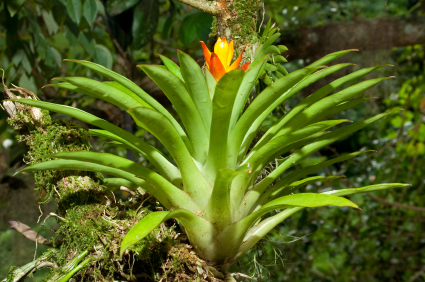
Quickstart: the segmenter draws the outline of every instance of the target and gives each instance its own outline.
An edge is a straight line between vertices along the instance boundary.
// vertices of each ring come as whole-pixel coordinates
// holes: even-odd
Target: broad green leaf
[[[257,151],[245,162],[251,164],[253,171],[260,170],[269,163],[269,160],[279,156],[279,155],[283,154],[282,149],[292,144],[297,143],[301,141],[306,138],[310,139],[310,137],[318,133],[344,122],[348,122],[350,120],[331,120],[317,123],[306,127],[296,131],[290,134],[278,134]],[[286,152],[292,150],[292,146],[284,151]],[[255,178],[257,173],[253,173]]]
[[[159,54],[159,56],[162,61],[169,71],[175,75],[183,82],[185,82],[181,73],[180,68],[178,65],[168,58],[164,56]]]
[[[269,140],[280,130],[292,119],[306,108],[312,105],[343,85],[349,82],[353,81],[362,77],[376,70],[389,65],[383,65],[381,66],[373,67],[365,69],[362,69],[353,73],[336,80],[325,86],[309,96],[301,102],[287,114],[281,118],[278,122],[267,131],[257,143],[253,148],[260,147]],[[324,70],[327,70],[334,67],[331,67]]]
[[[251,228],[247,235],[243,240],[238,252],[230,261],[231,262],[236,260],[250,249],[269,232],[273,229],[280,223],[284,220],[296,213],[304,209],[304,207],[296,207],[287,209],[275,215],[264,220],[257,225]],[[381,184],[379,185],[367,186],[367,187],[351,189],[347,189],[325,192],[333,195],[338,196],[349,195],[380,190],[407,187],[411,185],[405,184]]]
[[[215,180],[212,193],[210,197],[207,205],[204,212],[203,217],[210,222],[215,225],[218,229],[222,229],[230,223],[232,219],[232,205],[230,195],[231,187],[233,179],[242,173],[227,169],[220,169]]]
[[[236,166],[236,159],[239,152],[239,149],[246,134],[258,117],[266,112],[270,113],[274,109],[268,109],[273,103],[283,95],[286,97],[285,93],[292,87],[302,80],[304,77],[309,75],[320,68],[315,68],[309,69],[305,68],[294,72],[278,80],[263,91],[257,97],[249,106],[247,110],[243,114],[231,132],[230,137],[231,143],[229,144],[229,148],[228,167],[232,168]]]
[[[316,117],[322,115],[323,112],[329,111],[337,105],[344,102],[348,101],[353,98],[361,94],[368,89],[369,89],[385,80],[390,78],[379,78],[362,82],[352,86],[332,95],[322,99],[311,106],[298,115],[285,125],[284,129],[282,129],[284,133],[288,133],[298,128],[306,125],[317,120]]]
[[[260,74],[263,70],[266,63],[267,56],[263,56],[253,68],[248,70],[245,75],[238,92],[235,102],[234,107],[231,118],[229,129],[229,133],[233,128],[242,112],[249,97],[254,86],[257,82]]]
[[[79,25],[82,13],[82,7],[81,0],[67,0],[66,5],[67,10],[68,14],[72,21]]]
[[[90,26],[92,27],[93,24],[97,17],[98,12],[98,8],[96,2],[96,0],[85,0],[84,7],[84,16]]]
[[[294,154],[280,165],[271,173],[258,184],[258,190],[262,190],[266,187],[270,185],[277,177],[299,161],[304,158],[318,150],[336,141],[341,138],[361,129],[374,122],[394,112],[391,112],[380,114],[366,120],[359,122],[357,122],[351,125],[340,128],[320,138],[316,141],[304,147],[300,150]]]
[[[116,73],[110,70],[105,67],[88,61],[67,59],[66,61],[74,62],[75,63],[80,64],[109,78],[121,84],[137,95],[140,99],[138,100],[143,106],[152,108],[163,114],[170,119],[175,127],[179,132],[181,137],[186,136],[184,131],[180,125],[168,111],[158,102],[133,82],[123,76]]]
[[[217,84],[213,101],[213,112],[211,128],[210,145],[208,155],[208,159],[205,168],[207,178],[211,181],[214,181],[216,175],[219,169],[225,168],[228,157],[228,143],[232,142],[232,140],[228,138],[229,134],[230,119],[232,114],[235,100],[239,89],[244,77],[244,71],[240,70],[234,70],[224,75]]]
[[[196,204],[192,200],[189,196],[166,180],[165,178],[145,167],[129,160],[112,154],[104,153],[81,151],[75,152],[65,152],[49,155],[49,158],[58,158],[63,161],[63,160],[83,162],[87,163],[78,170],[85,170],[92,164],[97,164],[103,167],[109,168],[111,171],[116,170],[122,171],[142,179],[151,184],[152,185],[142,185],[145,183],[140,183],[144,189],[145,189],[163,204],[167,209],[184,207],[187,209],[195,212],[197,208]],[[114,173],[110,173],[113,175],[124,178],[131,181],[128,177],[123,177]],[[68,167],[66,164],[56,169],[64,169]],[[43,162],[47,165],[51,162]],[[93,171],[91,168],[89,171]],[[29,166],[34,167],[35,165]]]
[[[157,28],[158,23],[159,11],[159,2],[156,0],[143,0],[138,4],[134,10],[134,15],[132,27],[133,44],[135,48],[140,48],[148,43],[152,38]]]
[[[316,207],[329,206],[348,207],[359,208],[356,204],[344,198],[328,195],[312,193],[302,193],[282,197],[272,201],[259,210],[249,215],[243,219],[226,227],[217,237],[216,240],[231,240],[236,243],[237,242],[244,244],[244,238],[252,225],[265,214],[271,211],[284,208],[301,207]],[[329,197],[322,197],[327,196]]]
[[[248,149],[251,145],[253,139],[258,131],[258,129],[269,114],[273,110],[279,106],[288,97],[290,97],[317,81],[326,77],[331,74],[348,66],[350,66],[353,64],[341,64],[320,70],[308,76],[299,83],[292,87],[289,92],[272,103],[266,111],[261,114],[253,124],[246,135],[245,139],[241,147],[242,148],[239,154],[239,159],[241,159],[246,153]],[[259,148],[262,146],[274,136],[269,135],[263,137],[254,147],[248,156],[248,157]]]
[[[149,214],[142,219],[127,233],[121,245],[120,252],[120,256],[123,256],[124,251],[144,238],[152,231],[162,223],[169,219],[175,218],[182,223],[190,237],[191,230],[196,230],[197,235],[207,238],[206,242],[199,242],[202,243],[207,244],[209,238],[208,234],[210,233],[211,228],[211,224],[200,217],[184,209],[179,209],[174,211],[165,211],[153,212]],[[195,248],[201,248],[204,246],[195,246]]]
[[[180,117],[186,129],[193,148],[194,153],[193,157],[200,163],[204,163],[205,160],[209,142],[207,132],[202,120],[201,116],[193,101],[181,80],[169,71],[158,66],[150,65],[141,65],[140,68],[157,84],[172,103]]]
[[[255,186],[254,189],[248,192],[239,208],[238,214],[238,218],[240,219],[246,216],[251,211],[267,202],[271,197],[271,195],[275,195],[299,179],[331,165],[336,163],[345,161],[353,158],[361,154],[366,153],[372,151],[360,151],[356,152],[322,162],[318,164],[298,169],[286,175],[269,189],[265,192],[266,186]]]
[[[206,180],[197,167],[185,145],[170,121],[163,115],[151,109],[150,109],[140,107],[127,110],[134,118],[137,124],[145,128],[155,136],[168,150],[175,160],[181,172],[183,183],[184,190],[203,208],[207,202],[207,197],[210,193],[210,188]]]
[[[29,99],[19,99],[19,103],[20,103],[36,107],[63,114],[68,115],[75,118],[108,131],[113,134],[125,140],[133,146],[137,147],[139,151],[143,154],[162,175],[174,183],[179,181],[181,177],[178,169],[167,160],[160,151],[144,142],[139,138],[121,128],[114,125],[106,121],[79,109],[67,106]],[[14,102],[18,100],[10,100]]]
[[[205,78],[207,83],[210,99],[212,102],[214,95],[217,82],[216,81],[210,72],[206,67],[205,70]]]
[[[193,58],[186,54],[181,51],[177,52],[179,58],[181,74],[185,82],[186,87],[202,118],[205,127],[207,132],[208,138],[210,134],[209,129],[211,128],[212,108],[212,103],[210,98],[208,89],[206,81],[203,73],[201,69],[197,63]]]
[[[141,103],[137,101],[134,97],[126,92],[124,92],[119,89],[107,84],[91,79],[83,77],[63,77],[59,78],[54,78],[54,80],[58,80],[66,82],[76,86],[81,89],[88,95],[105,101],[115,105],[119,107],[124,110],[128,110],[130,108],[141,106]]]

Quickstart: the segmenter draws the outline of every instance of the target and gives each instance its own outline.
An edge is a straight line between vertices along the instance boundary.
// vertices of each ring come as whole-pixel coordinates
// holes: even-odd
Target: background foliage
[[[413,185],[410,189],[378,193],[369,196],[357,195],[352,199],[362,207],[362,212],[345,209],[308,209],[283,224],[235,267],[235,271],[246,273],[260,280],[293,281],[425,281],[425,250],[424,185],[423,168],[425,164],[425,124],[424,41],[410,46],[392,46],[389,41],[386,48],[356,53],[340,61],[358,63],[353,69],[382,64],[394,64],[395,68],[385,68],[374,76],[396,75],[396,78],[366,93],[370,97],[380,97],[370,101],[364,106],[345,112],[343,117],[355,121],[364,117],[402,107],[402,112],[343,140],[309,159],[309,164],[337,155],[362,149],[372,149],[377,151],[337,166],[321,171],[320,175],[346,175],[334,183],[316,183],[304,189],[322,190],[361,186],[383,182],[407,182]],[[77,65],[61,61],[65,58],[85,59],[99,63],[132,79],[167,107],[171,107],[159,89],[134,66],[141,63],[160,63],[157,53],[176,59],[176,49],[180,49],[190,54],[202,64],[199,40],[207,41],[213,18],[173,0],[103,0],[6,0],[0,2],[0,63],[5,72],[5,84],[13,83],[37,93],[42,100],[79,106],[133,132],[136,126],[128,123],[126,115],[117,108],[76,93],[60,92],[52,88],[39,89],[55,76],[70,75],[94,76]],[[319,26],[340,25],[366,20],[377,21],[384,19],[402,20],[408,18],[424,18],[424,0],[394,0],[384,1],[344,0],[340,1],[266,0],[264,7],[264,23],[270,18],[284,31],[279,43],[283,44],[305,29]],[[0,168],[0,277],[4,276],[10,265],[23,265],[34,257],[34,245],[9,229],[6,222],[13,219],[34,226],[39,214],[37,203],[38,197],[32,190],[33,180],[12,177],[15,171],[25,165],[22,161],[26,148],[15,140],[15,133],[6,125],[4,112],[0,111],[0,139],[1,143]],[[311,53],[309,57],[289,61],[285,66],[289,70],[319,56]],[[274,112],[270,119],[276,119],[297,102],[296,97]],[[103,140],[94,140],[92,146],[99,151],[112,151]],[[42,229],[43,234],[55,225],[54,219],[48,219]],[[308,95],[322,85],[313,85],[301,94]],[[135,134],[155,143],[143,130]],[[50,204],[40,205],[44,213],[54,209]],[[363,38],[372,45],[376,38]],[[115,154],[131,154],[123,150]],[[55,118],[66,118],[57,114]]]

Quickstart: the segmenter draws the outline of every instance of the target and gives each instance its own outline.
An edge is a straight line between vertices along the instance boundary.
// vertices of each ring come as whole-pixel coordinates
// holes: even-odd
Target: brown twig
[[[400,208],[408,209],[421,212],[425,212],[425,208],[412,206],[402,204],[394,202],[390,202],[386,200],[370,194],[367,194],[369,197],[386,205],[394,206]]]

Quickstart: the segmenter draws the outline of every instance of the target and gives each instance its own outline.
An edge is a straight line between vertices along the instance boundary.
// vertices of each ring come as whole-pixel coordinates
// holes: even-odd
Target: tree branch
[[[386,205],[394,206],[400,208],[408,209],[421,212],[425,212],[425,208],[418,207],[406,205],[394,202],[390,202],[381,198],[375,196],[370,194],[368,194],[369,197],[373,199]]]
[[[425,43],[425,17],[414,17],[403,19],[385,19],[361,20],[345,23],[333,23],[326,25],[314,27],[300,28],[296,30],[290,30],[284,31],[281,37],[277,40],[277,44],[282,44],[288,47],[289,51],[283,54],[290,60],[311,58],[315,59],[327,54],[337,51],[349,49],[358,49],[361,51],[387,50],[393,48]]]
[[[176,0],[182,3],[192,7],[213,15],[218,15],[219,11],[218,5],[217,1],[196,0],[195,0]]]

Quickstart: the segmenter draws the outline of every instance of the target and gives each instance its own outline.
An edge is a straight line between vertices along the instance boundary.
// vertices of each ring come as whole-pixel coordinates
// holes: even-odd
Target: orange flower
[[[246,47],[246,45],[241,53],[235,61],[231,64],[234,52],[234,43],[233,39],[229,44],[225,37],[218,39],[214,47],[214,52],[210,52],[207,47],[203,41],[201,41],[207,67],[217,82],[218,82],[225,73],[229,72],[238,68],[242,58],[243,53]],[[250,63],[248,62],[241,67],[242,70],[246,70],[249,66]]]

